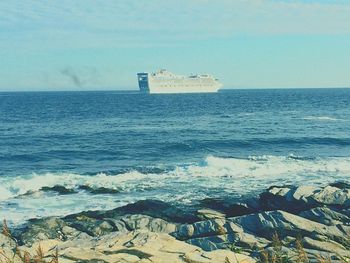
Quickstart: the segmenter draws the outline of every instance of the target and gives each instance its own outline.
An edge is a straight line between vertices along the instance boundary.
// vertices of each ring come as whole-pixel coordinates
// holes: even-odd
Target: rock
[[[336,187],[331,186],[327,186],[320,191],[316,193],[312,196],[313,200],[314,200],[322,204],[331,205],[339,205],[343,206],[348,207],[350,206],[350,190],[348,189],[340,189]]]
[[[234,245],[235,246],[244,248],[251,249],[256,246],[264,247],[270,242],[263,238],[254,236],[244,231],[242,227],[231,222],[221,219],[214,220],[209,220],[198,222],[191,224],[186,224],[178,226],[177,231],[171,234],[180,240],[184,240],[188,243],[201,247],[204,251],[212,251],[218,249],[225,249],[230,248]]]
[[[300,187],[286,186],[281,187],[275,186],[271,187],[265,192],[260,195],[260,210],[268,211],[269,210],[282,210],[293,213],[297,213],[324,205],[332,206],[336,206],[339,208],[345,208],[350,207],[350,189],[346,183],[336,183],[331,186],[322,187],[308,186],[298,186]]]
[[[232,252],[225,250],[215,250],[215,251],[200,253],[202,252],[197,251],[186,253],[184,256],[185,262],[192,263],[212,263],[216,262],[239,263],[239,262],[250,263],[256,262],[255,260],[248,256],[239,254],[235,254]]]
[[[173,205],[157,200],[141,200],[141,201],[111,210],[103,211],[89,211],[67,216],[65,219],[70,220],[74,220],[78,217],[84,216],[100,220],[107,218],[119,219],[125,215],[136,214],[140,214],[145,215],[156,218],[160,218],[168,222],[175,223],[192,223],[201,220],[195,215],[194,210],[188,207],[179,208]]]
[[[52,192],[56,192],[61,195],[64,195],[77,193],[74,189],[70,189],[65,187],[65,186],[60,185],[56,185],[52,187],[45,186],[40,189],[42,191],[46,192],[50,191]]]
[[[292,196],[294,200],[303,201],[304,203],[308,203],[311,201],[310,198],[316,192],[320,190],[318,187],[313,186],[309,186],[305,185],[307,186],[300,186],[295,189]],[[314,202],[313,204],[315,204]]]
[[[347,209],[343,209],[339,210],[339,212],[347,216],[348,217],[350,217],[350,208],[345,208]]]
[[[88,185],[80,185],[79,188],[81,190],[87,191],[93,194],[116,194],[120,193],[120,190],[112,188],[101,187],[97,187],[95,188]]]
[[[293,213],[296,213],[316,207],[318,204],[313,200],[309,197],[319,188],[305,186],[295,187],[288,186],[282,187],[272,186],[265,192],[260,195],[260,210],[266,211],[273,210],[281,210]]]
[[[97,225],[94,229],[94,234],[98,236],[103,235],[104,235],[111,232],[115,230],[112,224],[111,224],[107,221],[102,221],[101,223]]]
[[[193,238],[204,237],[221,235],[226,234],[226,229],[224,226],[226,222],[226,220],[220,219],[216,219],[214,220],[210,220],[197,222],[192,224],[188,224],[180,225],[177,228],[176,232],[172,234],[172,235],[181,240],[187,240]]]
[[[165,233],[170,233],[175,231],[176,227],[176,225],[168,222],[164,220],[157,218],[153,218],[148,216],[142,215],[128,215],[121,218],[121,221],[125,223],[126,228],[130,230],[144,229],[148,230],[152,232]]]
[[[14,254],[12,249],[5,247],[6,248],[1,248],[0,258],[0,262],[17,263],[21,263],[23,262],[19,256]]]
[[[4,235],[5,234],[0,233],[0,247],[7,247],[12,249],[16,247],[16,241],[9,237]]]
[[[318,250],[310,249],[305,248],[304,250],[307,254],[310,263],[317,262],[323,262],[340,263],[344,263],[344,259],[343,261],[340,256],[334,253],[322,251]]]
[[[313,262],[318,252],[329,253],[335,261],[340,258],[336,255],[349,256],[350,216],[350,186],[344,182],[325,187],[303,186],[272,186],[258,198],[249,198],[245,200],[236,200],[231,197],[227,199],[206,199],[191,206],[178,206],[155,200],[145,200],[107,211],[89,211],[68,216],[62,219],[55,217],[31,220],[22,228],[17,230],[14,235],[20,241],[21,248],[35,255],[39,241],[49,260],[58,245],[60,262],[170,262],[236,262],[236,258],[243,257],[231,251],[241,251],[257,256],[258,247],[273,251],[273,234],[277,232],[281,241],[282,247],[288,255],[295,255],[295,241],[299,234],[303,237],[302,241]],[[0,234],[0,242],[5,253],[13,256],[13,250],[16,242]],[[57,186],[56,190],[65,191]]]
[[[83,232],[91,236],[99,236],[104,235],[116,230],[114,226],[113,222],[109,222],[105,220],[100,220],[81,215],[77,217],[73,220],[67,220],[67,224],[71,227],[81,232]]]
[[[331,183],[330,186],[335,187],[341,189],[350,189],[350,184],[345,182],[340,181],[340,182]]]
[[[115,232],[127,232],[131,230],[129,229],[124,221],[120,219],[108,218],[105,219],[112,225],[113,225]]]
[[[346,257],[350,257],[350,251],[340,244],[337,243],[333,241],[320,241],[316,240],[306,237],[304,237],[302,241],[305,248],[313,249],[319,251],[324,251],[337,254]]]
[[[310,210],[299,213],[299,217],[300,216],[304,218],[327,225],[350,224],[350,218],[347,216],[341,213],[339,213],[329,208],[325,207],[318,207]]]
[[[126,233],[113,233],[97,238],[90,238],[86,243],[69,241],[64,242],[58,245],[59,249],[59,260],[64,259],[69,259],[77,262],[82,261],[86,262],[94,260],[94,262],[126,262],[157,262],[162,263],[183,262],[204,262],[221,263],[232,262],[236,262],[237,258],[241,262],[256,262],[248,256],[235,253],[227,250],[223,251],[219,250],[211,252],[206,252],[195,246],[179,241],[165,233],[156,233],[143,230],[137,230]]]
[[[220,212],[210,209],[201,209],[197,211],[198,217],[204,220],[207,219],[221,219],[225,218],[226,215]]]
[[[51,218],[40,219],[36,219],[30,220],[17,238],[20,244],[32,244],[36,242],[48,239],[52,239],[65,240],[66,238],[62,232],[62,228],[67,225],[62,219],[55,217],[49,217]]]
[[[229,217],[244,215],[256,212],[259,207],[258,202],[256,198],[250,198],[248,199],[244,202],[239,202],[238,203],[236,199],[229,199],[211,198],[207,198],[200,201],[201,206],[203,206],[203,210],[209,209],[220,212],[224,214]],[[203,219],[205,218],[201,217],[199,218]]]
[[[234,236],[232,235],[228,235],[224,234],[226,235],[220,235],[212,236],[197,238],[192,238],[185,241],[188,243],[197,246],[201,248],[205,251],[213,251],[219,249],[229,249],[232,243],[233,245],[234,241]]]
[[[296,252],[292,250],[292,249],[282,245],[276,252],[276,248],[272,246],[269,247],[264,250],[270,255],[270,260],[271,258],[271,256],[274,255],[279,254],[279,256],[284,256],[284,258],[296,259]],[[283,259],[279,261],[274,261],[277,262],[292,262],[294,261],[283,260]],[[294,262],[298,262],[300,261],[296,261]],[[302,262],[301,260],[300,262]]]
[[[79,239],[81,239],[89,237],[90,236],[85,233],[77,230],[77,229],[67,226],[63,226],[61,230],[64,235],[66,240]]]
[[[273,211],[269,212],[264,212],[257,214],[250,215],[232,218],[227,219],[228,221],[240,226],[246,232],[252,233],[257,236],[263,237],[270,239],[273,233],[277,232],[281,238],[288,236],[296,237],[299,235],[311,237],[318,235],[323,236],[341,243],[346,243],[347,236],[336,226],[327,226],[284,211]]]
[[[263,248],[267,246],[270,242],[263,238],[256,237],[247,233],[230,233],[230,234],[211,236],[198,238],[194,238],[186,240],[187,243],[197,246],[201,248],[205,251],[213,251],[219,249],[227,249],[232,250],[239,249],[237,250],[244,249],[247,251],[251,251],[258,247]]]
[[[290,201],[291,198],[290,197],[291,195],[290,194],[292,191],[291,187],[281,187],[273,186],[268,189],[268,192],[275,196],[280,196],[285,198]]]
[[[237,247],[249,249],[253,249],[257,247],[262,248],[266,247],[269,243],[269,240],[268,240],[264,238],[258,237],[248,233],[243,232],[241,233],[235,233],[234,236],[234,241],[232,245],[236,246]]]

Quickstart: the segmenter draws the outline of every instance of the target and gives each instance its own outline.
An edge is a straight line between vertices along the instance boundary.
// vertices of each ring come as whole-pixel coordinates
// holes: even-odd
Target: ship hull
[[[182,85],[178,85],[175,87],[166,87],[154,84],[149,85],[149,91],[146,93],[155,94],[166,94],[187,93],[215,93],[219,90],[220,86],[209,86],[205,87],[199,86]]]

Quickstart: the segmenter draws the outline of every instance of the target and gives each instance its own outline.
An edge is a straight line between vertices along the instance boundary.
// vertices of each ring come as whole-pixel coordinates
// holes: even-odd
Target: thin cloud
[[[29,32],[34,34],[31,40],[37,38],[47,40],[52,46],[56,43],[55,35],[59,40],[69,37],[82,39],[81,44],[91,41],[101,47],[107,41],[112,41],[117,47],[120,42],[131,42],[142,39],[144,43],[155,42],[173,41],[174,36],[180,40],[213,37],[229,37],[238,34],[260,35],[269,34],[350,34],[350,19],[349,21],[350,5],[342,1],[293,1],[261,0],[220,0],[216,1],[202,0],[193,0],[163,1],[159,0],[139,1],[95,1],[83,0],[71,1],[63,0],[59,2],[49,1],[44,3],[32,0],[25,1],[1,1],[0,6],[0,31],[12,29],[11,32],[24,38],[31,38]],[[89,35],[96,35],[100,37],[101,41],[92,38],[88,39]],[[50,42],[50,38],[55,40]]]

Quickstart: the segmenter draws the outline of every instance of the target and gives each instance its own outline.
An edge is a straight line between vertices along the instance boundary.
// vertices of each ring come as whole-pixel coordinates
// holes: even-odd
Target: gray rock
[[[104,211],[88,211],[75,214],[64,217],[68,220],[73,221],[80,217],[84,217],[93,218],[97,220],[100,220],[104,218],[110,218],[119,219],[125,215],[136,214],[140,214],[149,216],[155,218],[160,218],[168,222],[177,223],[190,223],[195,222],[200,220],[195,214],[192,207],[183,207],[179,208],[174,205],[170,204],[157,200],[141,200],[134,203],[125,206],[110,210]]]
[[[170,233],[175,231],[176,227],[176,225],[168,222],[162,219],[150,217],[150,216],[143,215],[139,215],[135,214],[136,215],[128,215],[121,218],[121,220],[125,225],[128,230],[146,229],[152,232],[165,233]]]
[[[337,212],[329,208],[325,207],[318,207],[310,210],[299,213],[299,217],[300,216],[304,218],[327,225],[350,224],[350,218],[343,214]]]
[[[331,186],[327,186],[318,192],[313,195],[312,194],[312,199],[322,204],[331,205],[339,205],[343,206],[348,207],[350,206],[350,190],[348,189],[340,189],[336,187]]]
[[[186,224],[178,226],[177,231],[171,235],[173,235],[180,240],[184,240],[188,243],[201,247],[204,251],[211,251],[217,249],[225,249],[233,247],[231,246],[250,249],[257,246],[260,247],[264,247],[270,242],[264,238],[254,236],[254,235],[244,232],[243,228],[236,224],[220,219],[215,220],[209,220],[198,222],[191,224]]]
[[[89,235],[90,236],[99,236],[107,234],[112,232],[116,230],[115,229],[113,222],[109,222],[108,220],[101,220],[89,217],[84,215],[80,215],[73,219],[66,219],[66,223],[71,227],[81,232],[83,232]]]
[[[345,208],[347,209],[343,209],[339,210],[339,212],[347,216],[348,217],[350,217],[350,208]]]
[[[11,248],[12,248],[12,249],[16,247],[16,241],[9,237],[4,235],[5,234],[0,233],[0,248],[6,247]]]
[[[201,209],[197,211],[198,217],[204,220],[209,219],[221,219],[225,218],[226,215],[218,211],[217,211],[210,209]]]
[[[348,184],[333,184],[333,186],[320,187],[312,186],[298,186],[300,187],[286,186],[281,187],[275,186],[271,187],[265,192],[260,195],[260,210],[282,210],[293,213],[300,213],[300,212],[324,205],[333,206],[344,209],[350,207],[350,188],[348,188]]]
[[[124,233],[129,231],[131,229],[128,229],[124,221],[120,219],[109,218],[107,219],[110,224],[112,224],[116,232],[120,232]]]
[[[30,220],[18,238],[20,244],[32,244],[36,242],[48,239],[52,239],[65,240],[66,238],[62,231],[63,227],[67,226],[65,222],[61,218],[52,217],[50,218]]]
[[[293,192],[292,196],[294,200],[302,201],[305,203],[311,202],[310,201],[310,197],[316,193],[318,191],[320,191],[320,188],[313,186],[298,186]]]
[[[273,210],[282,210],[294,213],[297,213],[317,206],[319,204],[309,197],[314,193],[315,189],[314,187],[308,187],[304,186],[298,187],[287,186],[279,187],[275,186],[268,189],[268,190],[260,195],[260,210],[266,211]]]
[[[110,222],[106,221],[102,221],[102,222],[97,224],[92,230],[94,235],[96,236],[100,236],[113,232],[115,230],[113,226]]]
[[[83,232],[77,230],[77,229],[67,226],[63,226],[61,230],[65,238],[64,239],[64,240],[68,240],[83,239],[90,237],[89,235]]]
[[[337,254],[341,256],[348,257],[350,257],[350,251],[340,244],[333,241],[320,241],[316,240],[306,237],[304,237],[302,241],[305,248],[313,249],[319,251],[323,251]]]
[[[251,252],[258,247],[262,248],[266,247],[269,243],[269,241],[263,238],[256,237],[247,233],[232,233],[228,234],[212,236],[198,238],[194,238],[186,240],[187,243],[197,246],[201,248],[206,251],[212,251],[218,249],[241,250],[243,250]]]
[[[233,242],[235,241],[233,235],[218,235],[216,236],[212,236],[199,238],[195,238],[187,240],[186,242],[193,245],[197,246],[201,248],[205,251],[211,251],[219,249],[228,249]]]
[[[327,226],[283,211],[270,211],[272,212],[267,212],[227,219],[232,222],[242,227],[244,231],[252,234],[270,239],[272,234],[277,231],[281,238],[288,236],[296,237],[299,235],[312,237],[316,235],[324,236],[341,243],[342,242],[346,242],[347,237],[337,226]]]
[[[205,237],[212,236],[223,235],[227,233],[227,229],[224,226],[226,222],[225,220],[220,219],[216,219],[214,220],[210,220],[197,222],[192,224],[188,224],[180,225],[177,227],[176,232],[172,234],[177,238],[181,240],[186,240],[194,238]]]

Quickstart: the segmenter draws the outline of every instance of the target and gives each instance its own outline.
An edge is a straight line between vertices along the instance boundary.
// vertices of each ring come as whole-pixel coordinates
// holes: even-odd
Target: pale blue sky
[[[16,0],[1,0],[0,5],[0,91],[23,90],[75,90],[108,89],[137,89],[136,73],[142,71],[154,71],[160,68],[165,68],[179,74],[202,73],[210,73],[219,78],[226,88],[329,87],[350,87],[350,0],[281,1],[277,0],[179,0],[175,1],[153,0],[114,0],[62,0],[58,1]]]

